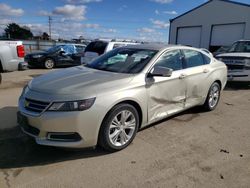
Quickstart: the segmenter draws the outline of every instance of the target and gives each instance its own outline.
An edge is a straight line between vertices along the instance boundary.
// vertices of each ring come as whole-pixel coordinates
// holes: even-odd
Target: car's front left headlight
[[[28,85],[24,86],[24,87],[21,93],[21,97],[25,95],[27,93],[29,89]]]
[[[91,99],[82,100],[78,101],[62,102],[55,102],[49,107],[48,111],[65,111],[63,112],[68,111],[82,111],[87,110],[94,104],[95,100],[95,98],[91,98]]]

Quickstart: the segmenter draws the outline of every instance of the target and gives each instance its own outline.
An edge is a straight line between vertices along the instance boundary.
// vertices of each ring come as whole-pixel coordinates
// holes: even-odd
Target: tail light
[[[23,45],[19,45],[18,47],[17,45],[17,54],[19,58],[23,58],[25,55],[25,50]]]

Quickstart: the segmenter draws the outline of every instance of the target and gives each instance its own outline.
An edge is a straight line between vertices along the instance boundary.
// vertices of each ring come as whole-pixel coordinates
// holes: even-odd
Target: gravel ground
[[[17,100],[23,86],[32,78],[48,71],[42,70],[30,70],[22,72],[3,73],[3,82],[0,86],[0,127],[5,129],[0,131],[0,188],[11,187],[77,187],[96,187],[171,187],[175,188],[204,187],[246,188],[250,186],[250,83],[243,84],[239,83],[229,84],[223,93],[219,106],[215,111],[207,113],[201,112],[196,108],[153,125],[139,132],[131,146],[120,152],[109,154],[98,148],[94,150],[64,150],[56,148],[38,146],[30,139],[21,133],[16,123]]]

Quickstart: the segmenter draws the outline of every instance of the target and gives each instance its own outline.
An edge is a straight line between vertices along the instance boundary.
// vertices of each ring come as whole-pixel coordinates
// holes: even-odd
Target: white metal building
[[[216,50],[222,46],[230,46],[234,42],[241,39],[250,39],[250,4],[246,4],[225,0],[211,0],[171,20],[170,21],[170,26],[169,43],[174,44],[180,44],[194,46],[192,47],[206,48],[212,51]]]

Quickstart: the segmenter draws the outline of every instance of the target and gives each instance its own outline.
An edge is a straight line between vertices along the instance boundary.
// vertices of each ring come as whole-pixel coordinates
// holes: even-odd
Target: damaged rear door
[[[147,84],[148,104],[148,119],[149,123],[155,122],[168,116],[172,114],[180,111],[184,109],[185,105],[186,95],[187,88],[185,83],[182,78],[184,74],[183,67],[183,57],[180,50],[172,50],[166,52],[159,58],[154,66],[159,66],[173,69],[173,74],[169,77],[164,77],[156,76],[146,79]]]
[[[186,83],[187,85],[186,102],[186,106],[184,107],[188,108],[199,104],[207,97],[208,88],[210,87],[209,82],[209,77],[211,73],[211,68],[209,64],[210,64],[211,59],[207,56],[198,51],[188,49],[183,49],[182,51],[184,56],[185,78],[183,79]]]

